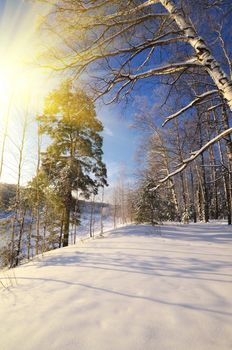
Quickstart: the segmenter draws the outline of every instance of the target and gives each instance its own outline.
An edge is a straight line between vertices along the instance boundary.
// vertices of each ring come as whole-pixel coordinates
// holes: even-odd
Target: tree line
[[[200,109],[181,123],[176,119],[171,128],[165,129],[157,127],[152,114],[157,112],[149,109],[144,102],[133,126],[140,129],[147,136],[141,143],[138,155],[140,166],[137,177],[137,188],[135,192],[135,199],[136,216],[139,222],[144,221],[153,223],[165,220],[172,220],[186,223],[190,221],[203,221],[207,222],[211,219],[227,219],[228,224],[231,224],[231,195],[231,156],[230,147],[231,141],[229,136],[219,140],[211,146],[187,167],[184,171],[180,172],[174,177],[169,177],[165,183],[154,191],[159,181],[168,176],[190,154],[198,147],[206,143],[212,138],[216,137],[223,127],[224,118],[229,118],[225,111],[204,113]],[[217,128],[215,128],[215,113],[217,113]]]
[[[71,225],[78,226],[80,222],[79,197],[87,198],[98,193],[99,189],[107,185],[106,167],[102,160],[102,138],[101,133],[103,129],[102,123],[97,119],[94,104],[84,91],[75,88],[71,81],[65,81],[60,87],[50,93],[46,99],[43,114],[36,117],[38,128],[38,152],[36,174],[26,187],[20,186],[23,150],[22,146],[19,158],[18,182],[14,187],[12,196],[12,186],[7,186],[8,194],[5,193],[5,203],[1,202],[5,209],[7,205],[11,215],[1,222],[7,236],[6,239],[7,245],[2,248],[1,257],[3,263],[12,267],[18,265],[21,259],[52,249],[69,245]],[[41,137],[47,136],[47,146],[45,150],[41,150]],[[22,145],[25,141],[25,132],[22,138]],[[4,192],[1,193],[4,201]]]

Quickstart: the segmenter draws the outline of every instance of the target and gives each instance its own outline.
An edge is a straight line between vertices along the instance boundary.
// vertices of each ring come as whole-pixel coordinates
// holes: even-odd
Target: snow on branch
[[[208,109],[207,111],[209,112],[223,106],[223,103],[219,103],[219,104],[213,106],[209,108]]]
[[[70,64],[64,64],[64,67],[67,68],[78,67],[77,70],[76,75],[79,75],[85,68],[87,66],[95,61],[108,57],[114,57],[119,55],[123,55],[129,53],[134,53],[122,64],[121,69],[127,64],[131,61],[139,54],[144,50],[151,48],[153,51],[156,46],[163,46],[182,41],[183,42],[189,40],[183,36],[179,36],[161,40],[161,38],[167,36],[171,34],[178,34],[178,32],[169,32],[162,35],[154,39],[145,41],[134,47],[129,47],[110,51],[106,51],[106,46],[116,38],[130,28],[128,26],[120,31],[102,41],[99,38],[99,43],[96,41],[94,49],[90,48],[84,50],[78,54],[76,59]],[[141,65],[137,70],[142,68]]]
[[[187,105],[175,113],[166,118],[162,125],[163,126],[171,120],[175,119],[177,117],[189,109],[201,102],[207,97],[210,95],[217,93],[218,93],[218,90],[210,90],[212,91],[208,91],[198,96],[197,97],[197,98],[192,101]]]
[[[111,15],[105,16],[107,20],[111,20],[117,18],[121,16],[126,16],[134,14],[139,11],[144,9],[155,4],[157,4],[161,1],[159,0],[149,0],[127,11],[124,10],[124,11],[117,12]]]
[[[173,74],[187,68],[199,66],[199,65],[196,59],[194,58],[193,58],[186,61],[182,62],[171,63],[167,65],[162,66],[137,74],[133,74],[121,73],[117,79],[116,78],[116,82],[119,82],[127,79],[131,81],[146,78],[157,75],[160,75]]]
[[[232,128],[229,128],[218,135],[212,139],[199,149],[199,150],[192,152],[191,156],[183,161],[181,166],[177,169],[171,173],[169,174],[164,178],[160,180],[158,185],[152,188],[150,191],[154,191],[156,190],[164,183],[172,177],[181,172],[187,167],[187,165],[197,158],[197,157],[210,147],[210,146],[219,141],[219,140],[232,133]]]

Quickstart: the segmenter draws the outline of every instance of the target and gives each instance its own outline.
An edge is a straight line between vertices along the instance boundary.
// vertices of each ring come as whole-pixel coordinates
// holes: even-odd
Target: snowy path
[[[232,350],[232,230],[225,225],[200,225],[164,226],[154,229],[147,226],[128,226],[114,231],[105,238],[84,242],[76,247],[72,246],[51,252],[39,259],[14,270],[16,281],[10,271],[1,278],[2,282],[9,285],[11,280],[13,287],[0,291],[0,350],[7,350],[117,350],[220,350]]]

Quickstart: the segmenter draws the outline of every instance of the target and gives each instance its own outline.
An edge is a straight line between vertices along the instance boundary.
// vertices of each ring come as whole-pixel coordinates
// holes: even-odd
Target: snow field
[[[232,349],[232,299],[231,242],[232,236],[231,229],[225,225],[213,224],[190,225],[166,225],[154,228],[144,225],[123,227],[112,231],[102,238],[80,242],[75,246],[71,246],[50,252],[16,269],[1,274],[1,280],[8,288],[0,291],[0,350],[38,350],[42,349],[61,350],[143,350],[192,350],[225,350]]]

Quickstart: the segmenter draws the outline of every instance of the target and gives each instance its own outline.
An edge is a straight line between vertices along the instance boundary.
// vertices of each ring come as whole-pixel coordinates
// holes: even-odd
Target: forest
[[[232,154],[231,122],[232,102],[232,49],[230,43],[232,6],[230,1],[194,0],[137,0],[131,1],[75,0],[43,0],[31,2],[42,12],[35,31],[37,40],[42,43],[42,50],[33,59],[37,74],[42,75],[45,68],[52,75],[53,86],[42,81],[45,90],[41,106],[35,110],[33,101],[39,101],[39,93],[29,79],[25,84],[15,83],[16,89],[28,92],[19,100],[11,85],[17,74],[9,75],[8,70],[12,72],[11,62],[5,59],[0,62],[3,68],[0,72],[3,113],[1,129],[0,184],[0,246],[1,266],[16,267],[21,261],[49,250],[67,246],[78,239],[78,232],[85,210],[89,213],[88,234],[93,237],[95,215],[99,221],[102,234],[104,219],[111,220],[112,227],[130,222],[156,225],[166,221],[183,223],[225,220],[231,226],[232,214],[232,188],[231,184]],[[104,157],[104,125],[98,112],[99,105],[119,105],[121,115],[128,110],[128,131],[137,134],[135,159],[129,177],[126,166],[118,163],[115,178],[111,179],[106,173],[111,171]],[[25,163],[26,157],[33,158],[34,164],[29,173]],[[27,63],[27,74],[32,77],[31,62]],[[29,97],[28,88],[35,91]],[[20,130],[16,135],[11,129]]]

